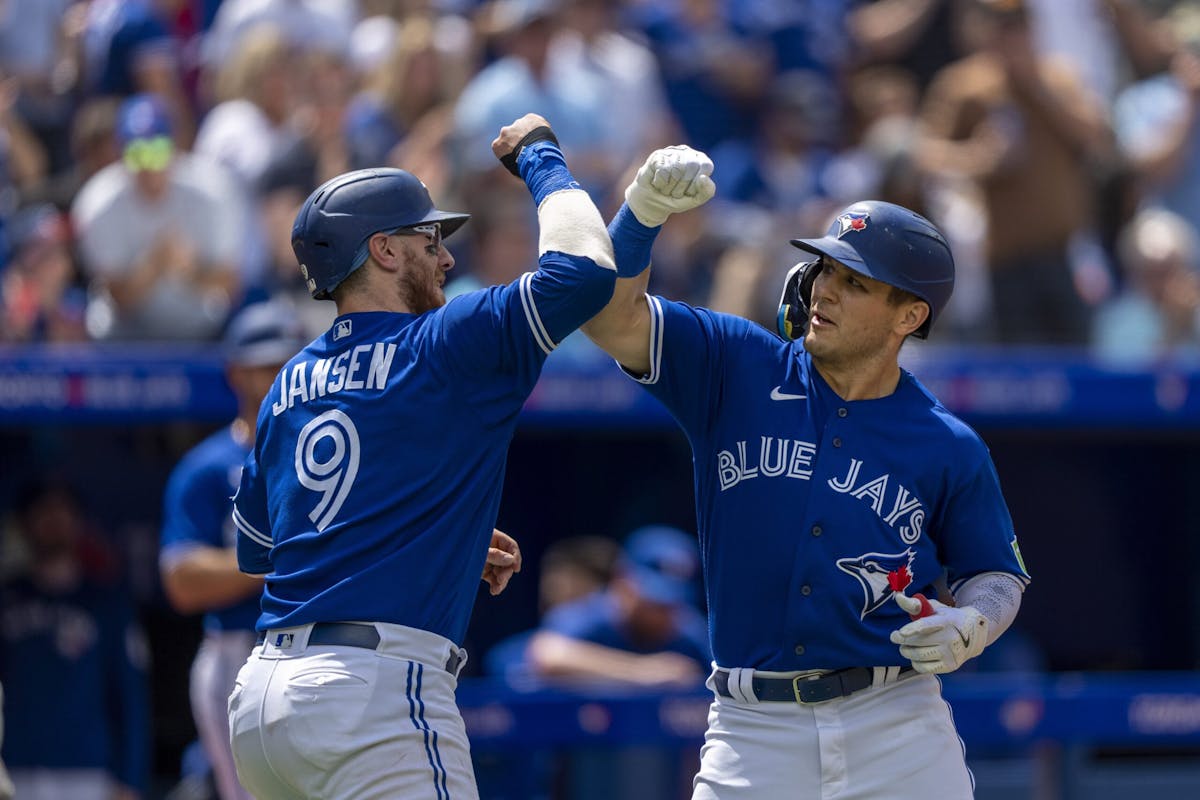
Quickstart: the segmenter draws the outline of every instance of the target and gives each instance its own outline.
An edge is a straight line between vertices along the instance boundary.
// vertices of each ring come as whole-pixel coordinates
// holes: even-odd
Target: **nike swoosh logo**
[[[794,394],[784,393],[780,391],[781,387],[777,386],[772,389],[770,394],[770,398],[777,401],[792,400],[798,400],[807,399],[807,395],[799,394]]]

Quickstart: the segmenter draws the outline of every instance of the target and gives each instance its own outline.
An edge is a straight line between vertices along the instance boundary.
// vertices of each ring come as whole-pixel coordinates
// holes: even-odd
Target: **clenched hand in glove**
[[[892,632],[889,639],[900,647],[900,653],[911,661],[914,669],[921,673],[934,674],[949,673],[959,668],[965,661],[980,654],[988,643],[989,619],[972,606],[955,607],[946,605],[935,600],[929,600],[933,613],[915,620]],[[896,591],[893,596],[901,607],[910,614],[921,614],[922,606],[920,599]]]
[[[702,205],[713,197],[716,188],[710,176],[714,165],[707,155],[686,145],[677,145],[657,150],[651,153],[625,192],[626,204],[640,223],[651,228],[661,226],[671,214],[687,211]]]

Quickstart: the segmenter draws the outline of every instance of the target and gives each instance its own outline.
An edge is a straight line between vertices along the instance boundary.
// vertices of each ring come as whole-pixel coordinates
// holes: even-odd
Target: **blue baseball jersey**
[[[892,395],[876,399],[845,402],[824,382],[800,342],[787,342],[748,320],[651,297],[651,371],[638,379],[665,405],[688,436],[694,456],[696,508],[714,657],[718,665],[782,671],[908,664],[888,635],[909,620],[893,599],[893,582],[911,581],[905,592],[934,595],[933,583],[945,573],[952,590],[982,572],[1005,572],[1027,584],[1010,516],[988,450],[976,433],[942,406],[907,370]]]
[[[4,723],[3,759],[10,769],[104,769],[125,785],[144,791],[148,782],[150,765],[150,730],[146,642],[128,597],[116,587],[84,580],[79,586],[59,593],[44,592],[26,577],[7,583],[0,592],[0,683],[4,688]]]
[[[611,296],[616,274],[586,258],[550,251],[540,257],[540,269],[510,284],[457,296],[441,308],[419,315],[381,312],[346,314],[286,365],[260,410],[257,435],[234,505],[239,564],[246,572],[267,573],[259,630],[323,621],[352,620],[395,623],[433,632],[462,644],[498,511],[507,451],[522,406],[538,379],[544,360],[562,338],[598,312]]]
[[[172,471],[165,493],[161,537],[160,564],[167,565],[197,546],[227,548],[236,546],[236,530],[231,515],[232,499],[238,487],[241,472],[250,448],[234,439],[231,428],[227,426],[209,436],[186,454]],[[252,630],[260,612],[259,597],[254,595],[225,608],[211,610],[204,615],[205,630]]]

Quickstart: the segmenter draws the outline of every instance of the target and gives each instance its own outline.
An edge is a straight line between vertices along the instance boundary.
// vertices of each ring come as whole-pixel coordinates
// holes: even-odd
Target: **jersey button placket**
[[[812,536],[817,537],[821,536],[823,532],[821,525],[814,525],[811,530]]]
[[[799,644],[794,647],[794,653],[798,656],[802,656],[805,652],[805,647],[801,644]]]

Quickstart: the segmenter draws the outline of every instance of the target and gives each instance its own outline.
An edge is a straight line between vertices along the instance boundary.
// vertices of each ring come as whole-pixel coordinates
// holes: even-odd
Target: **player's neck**
[[[874,360],[833,363],[813,357],[813,364],[823,379],[840,398],[846,401],[851,401],[875,399],[891,395],[898,385],[901,373],[898,363],[894,359]]]
[[[410,314],[414,313],[407,300],[394,281],[379,281],[379,279],[372,279],[358,286],[355,291],[343,295],[337,299],[337,315],[348,314],[356,314],[374,311],[383,311],[401,314]]]
[[[399,298],[394,298],[381,294],[377,295],[365,292],[341,299],[337,305],[338,316],[355,313],[376,312],[413,313],[408,304]]]

